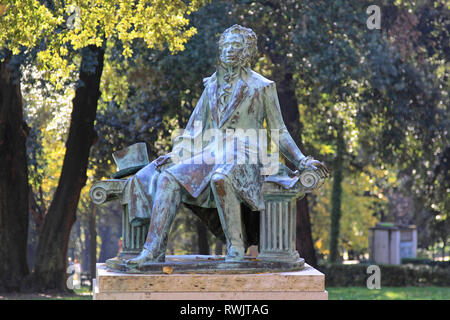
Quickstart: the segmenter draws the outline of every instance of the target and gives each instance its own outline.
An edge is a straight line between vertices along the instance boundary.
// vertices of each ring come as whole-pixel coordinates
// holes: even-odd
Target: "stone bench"
[[[279,184],[284,177],[273,176],[267,177],[262,187],[265,205],[265,210],[260,211],[260,225],[259,254],[258,259],[262,260],[289,261],[295,261],[300,258],[296,249],[296,200],[301,197],[319,187],[324,182],[315,171],[305,171],[297,177],[299,178],[290,181],[292,187],[286,189]],[[125,258],[138,254],[142,250],[147,234],[148,228],[148,224],[135,227],[130,224],[127,206],[123,204],[122,209],[122,250],[118,257]],[[109,179],[95,182],[90,189],[90,195],[94,204],[100,205],[112,200],[119,200],[125,185],[127,179]]]

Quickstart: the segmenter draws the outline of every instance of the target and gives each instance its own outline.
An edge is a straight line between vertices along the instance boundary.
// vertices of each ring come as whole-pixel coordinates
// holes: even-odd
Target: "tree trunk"
[[[13,58],[10,53],[0,65],[0,244],[0,291],[19,291],[22,279],[29,273],[26,256],[27,250],[28,220],[28,195],[29,191],[26,149],[26,140],[28,128],[23,119],[22,100],[20,88],[20,78],[19,65],[10,63]]]
[[[445,261],[446,242],[444,237],[443,239],[442,254],[442,261]]]
[[[112,231],[112,227],[109,225],[103,225],[101,228],[99,225],[99,235],[102,240],[98,262],[101,263],[105,262],[106,260],[111,258],[115,256],[117,252],[117,246],[115,240],[113,243],[112,239],[114,239],[114,235]]]
[[[339,252],[338,248],[339,244],[340,224],[341,212],[342,192],[343,168],[342,162],[343,160],[344,147],[344,143],[342,135],[342,130],[339,129],[338,132],[337,150],[334,168],[331,201],[332,208],[331,209],[331,219],[330,242],[330,255],[329,259],[331,262],[335,262],[339,261]]]
[[[304,151],[301,135],[302,127],[301,128],[300,116],[298,108],[298,102],[295,95],[295,88],[293,80],[293,74],[289,73],[284,73],[284,77],[277,79],[277,89],[282,115],[286,126],[292,137],[303,153]],[[296,247],[301,257],[305,259],[306,262],[312,266],[317,266],[317,261],[316,254],[312,237],[311,226],[307,196],[297,200],[296,206],[297,210],[296,233]],[[281,72],[275,72],[275,74],[281,74]],[[292,169],[296,169],[289,165],[288,166]]]
[[[85,271],[90,270],[90,237],[89,218],[88,220],[85,224],[81,219],[76,222],[74,226],[79,225],[79,228],[78,228],[80,235],[79,239],[80,243],[80,255],[79,257],[81,261],[81,267],[82,271]],[[84,241],[81,241],[81,231],[84,235]],[[86,224],[85,226],[83,225]]]
[[[308,264],[314,267],[317,267],[317,259],[313,241],[312,236],[311,225],[309,211],[308,200],[307,196],[306,196],[296,202],[297,208],[296,233],[297,235],[296,242],[296,246],[300,256],[303,257]]]
[[[436,244],[434,243],[432,246],[432,260],[435,261],[436,259],[435,252],[435,248]]]
[[[208,239],[207,227],[205,225],[202,221],[198,220],[196,224],[198,239],[198,250],[199,254],[204,255],[209,255],[210,253]]]
[[[215,246],[215,252],[214,250],[215,255],[222,255],[223,253],[223,248],[224,244],[223,243],[220,239],[216,239]]]
[[[89,251],[90,259],[89,257],[90,265],[90,276],[91,286],[96,273],[97,253],[97,240],[96,221],[98,206],[93,204],[92,205],[92,210],[91,214],[89,218]]]
[[[96,116],[98,98],[100,97],[100,82],[103,66],[104,50],[98,47],[90,46],[82,50],[82,58],[79,77],[80,84],[77,88],[73,102],[73,107],[69,132],[63,166],[57,189],[45,219],[38,246],[35,269],[33,276],[38,290],[51,290],[66,291],[66,258],[69,239],[71,229],[76,219],[76,212],[81,190],[85,186],[89,152],[97,137],[94,128],[94,123]]]

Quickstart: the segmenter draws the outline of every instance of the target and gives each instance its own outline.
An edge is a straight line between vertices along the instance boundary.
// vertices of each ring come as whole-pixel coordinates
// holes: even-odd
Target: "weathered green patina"
[[[224,235],[227,245],[227,254],[221,268],[228,263],[238,263],[230,265],[230,269],[248,268],[244,255],[247,246],[260,242],[260,261],[284,262],[287,269],[292,268],[292,264],[303,265],[295,249],[295,199],[317,188],[328,175],[328,171],[322,163],[302,154],[287,130],[281,115],[275,84],[249,68],[250,62],[256,53],[256,36],[252,30],[236,25],[224,31],[219,42],[220,56],[216,72],[204,81],[205,89],[197,104],[183,133],[175,138],[172,152],[149,163],[126,180],[111,180],[114,191],[110,192],[106,181],[92,186],[91,197],[106,201],[116,194],[124,208],[126,245],[124,249],[132,253],[141,250],[137,256],[125,261],[110,263],[110,267],[122,270],[126,269],[145,272],[151,269],[148,265],[164,263],[167,240],[172,221],[179,210],[188,208],[206,221],[215,234]],[[120,157],[114,156],[120,171],[125,172],[124,163],[133,171],[145,159],[136,155],[143,152],[141,144],[119,152]],[[268,156],[267,149],[270,144],[275,144],[282,154],[298,168],[294,173],[278,161],[278,154]],[[267,137],[269,132],[272,140],[268,144]],[[145,242],[142,235],[148,229]],[[261,267],[271,269],[264,262]],[[218,223],[221,228],[217,231]]]

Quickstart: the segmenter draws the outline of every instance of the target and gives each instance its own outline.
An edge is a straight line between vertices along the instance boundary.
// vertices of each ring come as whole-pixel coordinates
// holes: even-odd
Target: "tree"
[[[330,240],[330,256],[329,260],[332,262],[337,262],[339,259],[339,253],[338,249],[340,226],[340,222],[342,214],[342,209],[341,205],[342,199],[342,191],[343,169],[343,155],[345,146],[342,129],[338,129],[337,135],[338,143],[337,141],[336,159],[335,166],[333,166],[334,170],[332,193],[331,219]]]
[[[202,9],[192,21],[202,31],[192,39],[182,54],[168,57],[167,52],[153,52],[148,56],[137,55],[133,67],[127,64],[126,68],[136,68],[127,79],[133,92],[126,102],[131,110],[114,117],[119,107],[112,109],[108,116],[116,125],[119,118],[126,118],[127,122],[120,127],[123,136],[142,139],[147,134],[145,141],[155,140],[148,129],[156,123],[161,124],[166,120],[175,118],[165,130],[167,135],[174,126],[183,127],[183,122],[203,89],[201,79],[214,64],[210,54],[215,55],[214,35],[235,22],[254,29],[258,36],[262,57],[256,63],[256,70],[276,81],[284,119],[297,144],[308,154],[325,161],[332,168],[334,191],[332,195],[334,205],[329,208],[334,213],[330,231],[334,236],[329,241],[333,248],[333,259],[338,259],[342,239],[340,235],[341,222],[346,216],[343,212],[343,182],[346,175],[362,172],[369,174],[367,168],[369,164],[394,170],[397,160],[385,158],[382,154],[389,154],[402,143],[401,127],[413,124],[415,120],[399,106],[412,97],[416,89],[395,71],[411,67],[396,56],[399,49],[377,30],[366,30],[366,9],[370,2],[345,1],[330,3],[326,1],[235,1],[231,4],[215,0],[213,6]],[[310,228],[307,200],[301,200],[298,205],[298,247],[301,254],[313,265],[315,257]],[[130,106],[130,101],[143,103],[143,92],[153,101],[142,109],[152,109],[151,117],[142,110]],[[153,154],[164,151],[170,143],[159,140]],[[411,68],[410,77],[427,87],[420,76]],[[151,69],[139,61],[140,57],[154,62]],[[109,143],[108,151],[120,143]],[[370,95],[374,87],[376,92],[380,91],[378,96]],[[423,25],[436,25],[424,20]],[[434,91],[438,84],[433,84],[430,89]],[[146,115],[136,120],[136,114]],[[433,37],[443,38],[432,32]],[[424,141],[429,141],[429,137],[423,136]],[[437,180],[445,178],[441,173]],[[408,56],[410,50],[401,55]],[[154,120],[155,114],[162,116]]]
[[[186,4],[180,0],[167,6],[165,1],[141,1],[134,3],[120,1],[96,2],[85,1],[75,2],[63,2],[49,1],[44,4],[31,0],[25,1],[7,2],[6,7],[2,6],[4,16],[0,22],[0,27],[3,31],[0,37],[0,47],[5,46],[16,55],[21,47],[33,48],[43,44],[46,48],[37,53],[37,60],[42,68],[57,68],[60,72],[53,73],[50,78],[54,81],[69,74],[75,65],[70,58],[74,50],[83,49],[80,70],[80,82],[75,95],[66,153],[59,183],[45,220],[39,242],[35,270],[33,276],[35,286],[42,290],[49,289],[66,290],[65,277],[67,247],[70,231],[76,217],[75,213],[81,189],[85,185],[87,164],[90,148],[95,139],[94,123],[96,114],[104,56],[103,42],[111,36],[116,36],[123,46],[122,54],[126,57],[132,56],[131,44],[134,39],[142,38],[149,48],[156,47],[162,49],[166,43],[171,51],[183,50],[183,45],[195,32],[194,28],[185,29],[189,21],[184,17],[202,6],[203,1],[194,0]],[[73,17],[70,24],[64,20],[66,14],[75,11],[69,18]]]
[[[105,69],[102,99],[96,125],[100,140],[93,148],[91,156],[91,166],[97,170],[102,170],[101,176],[106,176],[115,169],[114,164],[108,163],[112,152],[137,142],[146,142],[150,160],[169,151],[171,146],[170,136],[174,129],[184,127],[204,88],[202,79],[212,74],[216,66],[218,50],[217,46],[218,36],[230,23],[230,14],[222,14],[229,11],[230,4],[220,2],[202,8],[191,16],[191,23],[199,31],[186,45],[184,50],[172,55],[169,50],[146,50],[145,43],[137,40],[133,47],[133,58],[125,62],[117,52],[122,49],[119,43],[111,41],[106,53],[108,57],[108,65]],[[206,232],[205,228],[199,226],[202,222],[188,212],[180,212],[175,220],[169,240],[169,251],[181,253],[197,252],[206,254],[210,243],[211,234]],[[189,222],[195,218],[195,225]]]
[[[72,226],[76,219],[76,214],[80,193],[86,182],[86,173],[90,149],[96,138],[94,127],[98,99],[100,95],[100,80],[103,67],[104,50],[100,48],[92,46],[83,49],[81,70],[79,78],[84,85],[76,89],[69,133],[66,145],[66,152],[59,182],[52,202],[47,213],[39,240],[35,265],[33,276],[37,286],[45,289],[64,288],[68,239]],[[90,72],[87,64],[92,64],[94,59],[95,72]]]
[[[448,166],[449,156],[448,107],[449,103],[448,88],[448,20],[449,10],[444,1],[403,3],[396,5],[389,3],[383,8],[385,15],[383,33],[382,52],[367,55],[371,77],[369,81],[371,89],[365,88],[360,96],[361,106],[359,115],[361,131],[369,134],[360,138],[366,150],[372,150],[372,156],[378,156],[379,160],[385,163],[396,163],[400,185],[395,191],[408,196],[414,200],[414,212],[412,221],[418,226],[419,245],[426,247],[435,241],[432,236],[434,228],[439,228],[435,222],[447,218],[449,202],[448,191]]]
[[[305,1],[297,8],[306,15],[291,26],[295,31],[291,56],[302,58],[296,60],[297,76],[297,95],[302,111],[305,148],[312,150],[312,154],[322,154],[326,163],[330,163],[333,179],[331,216],[330,259],[336,261],[339,255],[337,251],[341,216],[342,175],[363,170],[370,164],[392,168],[392,163],[404,169],[406,164],[420,168],[426,155],[430,163],[435,162],[436,154],[446,143],[445,127],[447,123],[443,103],[447,98],[442,88],[446,87],[445,81],[440,80],[439,63],[424,59],[422,46],[413,39],[420,39],[416,30],[413,17],[404,18],[407,10],[391,3],[384,8],[384,25],[381,32],[364,30],[358,22],[364,24],[367,18],[365,11],[369,2],[343,1],[332,3],[319,1],[311,2]],[[428,36],[443,38],[439,34],[445,33],[438,24],[422,22],[426,26],[434,25],[435,30]],[[426,190],[426,183],[418,184],[422,190]],[[433,43],[425,37],[421,38],[427,44]]]
[[[2,168],[0,172],[0,240],[2,244],[0,248],[0,291],[16,291],[20,289],[22,280],[29,272],[26,259],[28,224],[28,191],[27,160],[25,143],[28,132],[28,127],[23,119],[22,108],[22,97],[20,89],[20,76],[18,60],[7,51],[0,65],[0,164]]]
[[[379,210],[386,209],[388,201],[384,194],[383,182],[387,184],[392,183],[392,181],[385,181],[385,172],[370,165],[364,171],[356,172],[346,172],[340,185],[342,189],[341,198],[341,215],[338,241],[334,241],[337,244],[338,262],[342,253],[347,252],[350,258],[357,259],[368,253],[369,246],[369,227],[374,225],[379,219],[377,214]],[[333,242],[330,239],[332,235],[331,231],[332,217],[332,189],[335,183],[331,182],[326,184],[320,189],[314,192],[311,203],[311,219],[313,234],[315,245],[322,258],[330,256],[330,246]],[[391,173],[390,179],[395,178],[395,174]]]

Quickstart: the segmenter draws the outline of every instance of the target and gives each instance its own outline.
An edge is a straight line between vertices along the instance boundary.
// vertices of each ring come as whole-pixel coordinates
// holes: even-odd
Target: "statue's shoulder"
[[[216,80],[216,72],[214,72],[211,76],[203,78],[203,83],[206,88],[210,82],[211,84],[211,82]]]
[[[250,85],[256,88],[262,88],[270,86],[275,84],[275,82],[271,80],[266,78],[260,74],[252,70],[248,71],[247,83]]]
[[[271,80],[266,78],[260,74],[250,69],[248,69],[247,75],[245,81],[248,85],[253,87],[257,89],[275,85],[275,82]],[[210,84],[216,81],[216,72],[214,72],[211,76],[203,78],[203,83],[206,88],[209,84]]]

